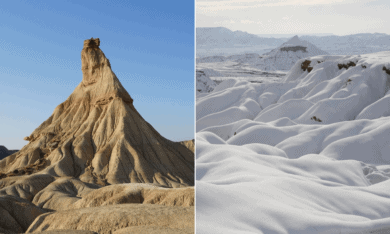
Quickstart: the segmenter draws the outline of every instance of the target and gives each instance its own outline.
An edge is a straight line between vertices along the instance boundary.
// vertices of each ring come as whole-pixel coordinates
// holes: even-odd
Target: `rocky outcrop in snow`
[[[196,70],[196,88],[197,92],[204,93],[212,92],[217,85],[214,81],[209,78],[209,77],[204,71],[200,70]]]

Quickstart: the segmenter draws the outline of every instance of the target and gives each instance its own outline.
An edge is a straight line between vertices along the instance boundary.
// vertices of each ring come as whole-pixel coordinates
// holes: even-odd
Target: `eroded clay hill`
[[[97,233],[101,234],[124,233],[194,233],[194,186],[194,141],[172,142],[163,137],[141,117],[134,107],[132,99],[112,71],[109,61],[99,47],[100,43],[99,39],[85,40],[81,54],[83,79],[66,101],[59,105],[48,119],[44,122],[26,139],[30,142],[19,151],[0,161],[0,234],[31,233],[83,233],[88,234]]]
[[[18,152],[0,161],[0,178],[29,174],[45,174],[55,177],[73,177],[78,178],[83,182],[103,185],[125,183],[151,183],[168,187],[182,187],[194,185],[194,153],[179,142],[173,142],[161,136],[150,124],[146,122],[133,106],[133,100],[113,72],[109,61],[99,47],[100,39],[84,40],[84,46],[81,53],[83,79],[66,101],[57,106],[52,115],[44,122],[29,136],[24,139],[30,142]]]

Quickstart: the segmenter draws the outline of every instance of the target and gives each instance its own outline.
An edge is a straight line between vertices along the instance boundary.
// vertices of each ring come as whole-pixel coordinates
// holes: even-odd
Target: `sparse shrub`
[[[315,116],[314,115],[311,119],[318,122],[322,122],[323,121]]]
[[[233,134],[236,135],[236,132]]]
[[[363,69],[364,68],[365,70],[366,66],[365,65],[361,65]]]
[[[311,62],[310,60],[305,60],[301,65],[301,69],[304,71],[306,71],[306,68],[307,70]]]
[[[384,66],[383,65],[383,69],[389,76],[390,74],[390,69],[388,69]]]
[[[356,66],[356,63],[355,63],[351,61],[349,63],[345,64],[338,64],[338,67],[340,71],[342,68],[346,68],[347,69],[352,66]]]
[[[314,67],[308,67],[307,69],[309,73],[310,73],[313,68]]]

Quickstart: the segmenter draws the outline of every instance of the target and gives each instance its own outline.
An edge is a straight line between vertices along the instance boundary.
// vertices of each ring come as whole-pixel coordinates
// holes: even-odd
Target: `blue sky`
[[[56,106],[65,101],[82,80],[81,63],[81,51],[84,40],[92,37],[101,39],[100,47],[110,61],[113,70],[134,101],[134,106],[147,121],[161,134],[167,138],[175,141],[193,139],[194,135],[194,2],[186,0],[164,1],[101,1],[97,0],[91,1],[66,0],[56,1],[30,1],[15,0],[0,2],[0,145],[4,145],[9,149],[21,149],[27,142],[22,139],[28,135],[52,114]]]

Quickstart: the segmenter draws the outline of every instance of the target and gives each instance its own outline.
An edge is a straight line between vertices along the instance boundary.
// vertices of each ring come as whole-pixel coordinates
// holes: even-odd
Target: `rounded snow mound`
[[[282,82],[256,84],[243,81],[225,80],[214,91],[199,98],[196,105],[197,123],[197,176],[197,232],[208,233],[211,225],[214,232],[230,232],[289,233],[389,233],[390,201],[388,197],[390,188],[390,51],[352,56],[341,56],[320,55],[298,59]],[[285,45],[302,46],[295,37]],[[226,212],[226,203],[229,210],[234,212]]]

